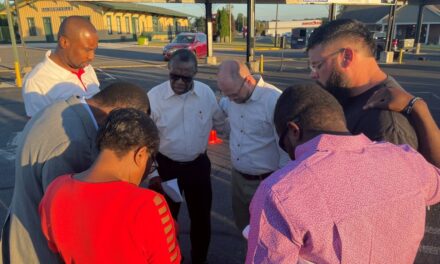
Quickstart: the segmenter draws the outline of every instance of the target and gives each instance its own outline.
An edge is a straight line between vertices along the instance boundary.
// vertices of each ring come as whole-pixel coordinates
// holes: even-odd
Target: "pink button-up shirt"
[[[420,242],[424,234],[425,214],[425,206],[440,202],[439,180],[440,170],[430,164],[419,154],[408,146],[396,146],[389,143],[376,143],[361,134],[357,136],[320,135],[296,148],[296,159],[272,175],[260,185],[251,203],[251,213],[250,230],[246,263],[284,263],[295,264],[299,258],[316,263],[413,263]]]

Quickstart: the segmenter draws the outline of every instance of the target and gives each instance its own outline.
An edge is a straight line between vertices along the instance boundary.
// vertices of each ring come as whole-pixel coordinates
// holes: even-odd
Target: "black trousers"
[[[177,178],[178,184],[181,192],[185,197],[187,204],[191,225],[190,223],[190,230],[191,250],[192,264],[204,263],[206,260],[210,241],[211,231],[211,220],[210,216],[212,200],[212,191],[210,173],[211,175],[211,162],[206,154],[201,155],[193,161],[189,162],[180,162],[174,161],[159,153],[156,158],[158,165],[158,172],[162,180],[165,181]],[[177,220],[180,207],[180,203],[173,202],[169,197],[164,197],[166,198],[173,217]]]

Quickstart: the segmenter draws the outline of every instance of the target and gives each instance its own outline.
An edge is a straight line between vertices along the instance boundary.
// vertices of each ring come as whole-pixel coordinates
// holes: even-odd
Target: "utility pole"
[[[22,46],[24,50],[25,62],[25,67],[27,68],[24,70],[26,73],[26,69],[29,70],[30,72],[29,58],[25,42],[24,38],[23,29],[22,29],[20,16],[18,2],[17,0],[14,0],[15,8],[17,19],[19,32]]]
[[[274,43],[276,48],[278,45],[278,38],[277,34],[278,35],[277,31],[278,25],[278,10],[279,4],[277,0],[276,9],[276,13],[275,28],[275,39]]]
[[[232,16],[231,12],[232,6],[231,4],[228,4],[229,10],[229,43],[232,43]]]
[[[246,61],[248,64],[254,62],[254,58],[255,38],[255,0],[247,0],[247,44]]]
[[[390,9],[388,19],[388,23],[387,34],[385,51],[391,51],[392,49],[392,39],[394,35],[395,16],[395,13],[397,4],[397,0],[395,0],[393,5],[390,6]]]
[[[10,34],[11,42],[13,51],[14,59],[14,66],[16,77],[16,83],[17,87],[21,88],[22,86],[22,82],[20,69],[20,65],[17,47],[16,42],[15,34],[13,25],[13,21],[10,8],[9,1],[10,0],[5,0],[5,6],[7,14],[8,25]]]

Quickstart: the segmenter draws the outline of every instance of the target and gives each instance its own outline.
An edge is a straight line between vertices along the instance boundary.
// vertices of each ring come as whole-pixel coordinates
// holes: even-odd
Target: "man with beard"
[[[372,140],[379,141],[387,141],[396,144],[409,144],[416,150],[418,146],[416,133],[405,116],[401,113],[380,109],[373,109],[363,110],[363,107],[371,96],[378,90],[385,87],[401,87],[395,80],[380,69],[375,59],[375,44],[370,31],[360,21],[346,19],[326,23],[315,30],[310,37],[307,48],[311,76],[320,85],[335,96],[342,105],[347,122],[348,130],[354,134],[363,133]]]

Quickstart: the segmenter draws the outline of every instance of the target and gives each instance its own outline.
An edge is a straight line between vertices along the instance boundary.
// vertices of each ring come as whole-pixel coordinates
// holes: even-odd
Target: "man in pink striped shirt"
[[[383,142],[372,142],[362,134],[354,136],[350,135],[346,127],[343,110],[334,98],[321,88],[312,84],[289,87],[285,90],[277,102],[274,119],[277,131],[280,137],[280,145],[293,160],[282,169],[274,173],[261,184],[252,200],[250,230],[246,263],[296,263],[300,260],[316,263],[412,263],[424,233],[425,217],[425,207],[440,202],[439,180],[440,170],[426,161],[420,154],[406,145],[399,146]]]

